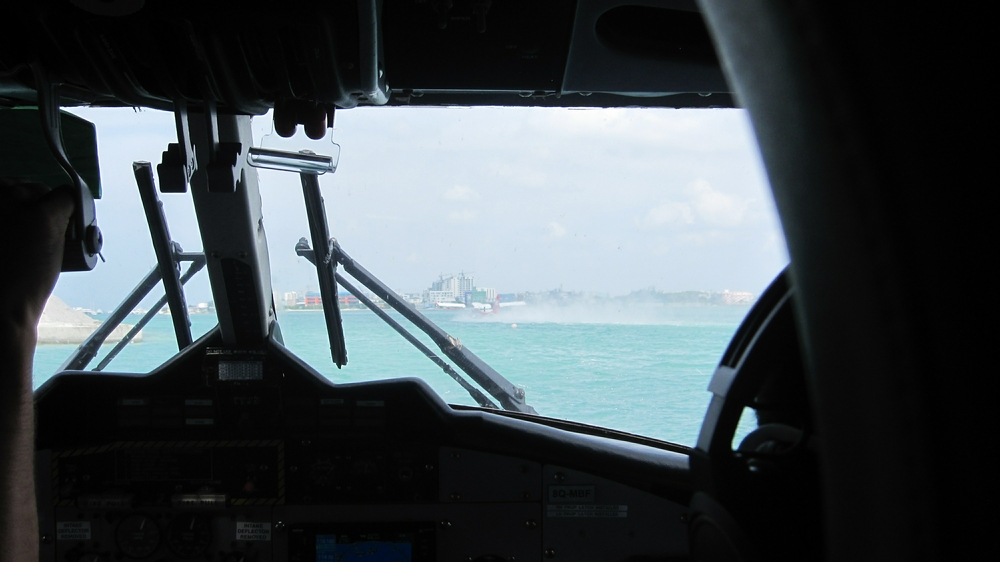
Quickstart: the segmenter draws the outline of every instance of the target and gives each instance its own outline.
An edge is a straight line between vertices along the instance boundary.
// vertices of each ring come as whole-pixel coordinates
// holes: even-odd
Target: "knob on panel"
[[[145,558],[151,555],[160,547],[161,535],[159,527],[153,518],[142,514],[135,514],[122,519],[118,524],[115,534],[116,541],[121,552],[126,556],[132,558]]]
[[[200,556],[208,549],[212,540],[212,532],[210,522],[203,516],[195,514],[182,514],[173,519],[167,529],[167,546],[177,557],[184,559],[192,559]]]

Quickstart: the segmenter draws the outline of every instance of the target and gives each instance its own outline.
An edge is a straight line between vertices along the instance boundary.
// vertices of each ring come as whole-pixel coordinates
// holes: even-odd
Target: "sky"
[[[558,289],[618,295],[641,289],[761,292],[788,261],[786,246],[746,112],[732,109],[382,108],[337,111],[333,139],[341,149],[338,171],[320,177],[330,229],[347,253],[399,293],[424,291],[438,276],[463,272],[474,277],[478,287],[491,287],[502,293]],[[126,109],[72,109],[97,125],[103,196],[97,203],[98,221],[105,235],[104,258],[93,272],[62,274],[54,293],[72,306],[112,309],[156,263],[130,163],[140,160],[158,163],[167,144],[176,140],[171,113]],[[317,290],[315,267],[294,254],[294,243],[308,232],[301,187],[295,173],[262,170],[258,173],[275,292]],[[201,241],[189,194],[161,194],[171,235],[187,251],[201,251]],[[331,140],[309,141],[301,132],[290,140],[270,135],[271,119],[269,115],[254,118],[255,143],[288,150],[310,149],[329,154]],[[188,283],[189,304],[213,300],[205,272]],[[147,307],[163,293],[159,288],[143,303]]]

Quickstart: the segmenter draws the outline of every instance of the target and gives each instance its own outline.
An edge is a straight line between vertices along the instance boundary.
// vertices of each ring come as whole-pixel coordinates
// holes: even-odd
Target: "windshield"
[[[540,415],[592,424],[689,445],[695,441],[709,396],[705,389],[722,352],[755,298],[787,262],[785,245],[746,114],[736,110],[479,108],[362,108],[336,113],[335,140],[342,148],[338,171],[320,177],[330,231],[347,253],[525,393],[525,399]],[[261,169],[260,182],[276,309],[286,346],[335,383],[413,376],[423,379],[449,404],[477,405],[470,394],[341,287],[340,302],[349,363],[339,370],[332,364],[314,265],[295,253],[295,242],[310,235],[298,176]],[[80,323],[80,313],[100,320],[156,264],[131,168],[132,160],[156,161],[175,134],[170,113],[127,110],[74,110],[98,126],[104,199],[97,203],[108,261],[92,273],[63,275],[54,293],[66,306],[51,306],[49,322]],[[159,314],[143,329],[141,341],[130,343],[106,371],[147,372],[177,352],[169,317]],[[202,249],[189,194],[161,194],[173,238],[188,252]],[[212,294],[204,272],[185,286],[196,338],[216,324]],[[43,339],[36,351],[35,387],[53,374],[76,345]],[[268,137],[270,116],[254,119],[255,142],[291,151],[302,148],[304,136],[280,142]],[[163,293],[155,291],[139,307],[149,309]],[[438,347],[417,330],[410,330],[431,349]]]

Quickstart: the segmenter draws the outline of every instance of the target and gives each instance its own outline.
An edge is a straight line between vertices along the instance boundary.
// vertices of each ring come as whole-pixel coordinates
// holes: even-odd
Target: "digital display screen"
[[[408,533],[364,533],[360,534],[316,534],[316,562],[412,562],[413,540],[413,535]]]
[[[218,368],[218,381],[256,381],[263,380],[263,363],[259,361],[219,361]]]

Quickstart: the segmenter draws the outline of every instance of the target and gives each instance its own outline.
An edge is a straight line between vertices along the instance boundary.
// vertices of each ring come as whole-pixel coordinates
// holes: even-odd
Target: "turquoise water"
[[[613,310],[594,319],[578,311],[501,310],[497,315],[480,315],[467,311],[426,311],[427,315],[512,382],[526,389],[526,400],[542,415],[575,420],[689,445],[695,442],[709,398],[707,383],[723,351],[748,309],[734,306],[677,306],[652,308],[615,315]],[[335,383],[413,376],[423,379],[449,403],[476,405],[469,395],[455,382],[368,310],[352,310],[342,313],[349,363],[339,371],[332,365],[322,312],[311,311],[281,312],[279,320],[287,347]],[[169,316],[156,316],[144,330],[142,343],[130,344],[106,370],[118,372],[147,372],[177,352]],[[35,349],[35,387],[53,374],[76,346],[48,345]],[[216,324],[214,315],[191,316],[194,335],[204,334]],[[93,366],[113,347],[107,344]],[[431,349],[437,349],[428,338],[421,337]]]

